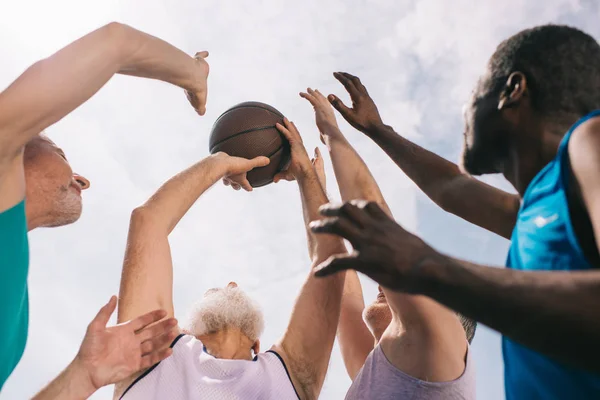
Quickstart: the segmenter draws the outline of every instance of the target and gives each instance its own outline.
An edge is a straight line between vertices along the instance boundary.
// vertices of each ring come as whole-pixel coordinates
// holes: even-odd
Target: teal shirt
[[[29,255],[26,218],[25,213],[25,200],[10,209],[0,213],[0,390],[9,376],[20,360],[25,348],[28,326],[28,295],[27,280],[29,261]]]

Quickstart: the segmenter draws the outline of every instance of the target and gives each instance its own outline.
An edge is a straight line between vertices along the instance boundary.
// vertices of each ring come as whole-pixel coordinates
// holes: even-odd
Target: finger
[[[346,217],[336,217],[332,218],[329,218],[313,221],[308,225],[313,233],[328,234],[336,235],[348,240],[355,248],[362,236],[360,230],[351,220]]]
[[[106,326],[116,308],[117,302],[117,296],[112,296],[107,304],[102,307],[92,321],[90,326],[101,328],[107,327]]]
[[[165,359],[171,355],[173,351],[171,348],[168,348],[163,350],[157,351],[142,357],[142,360],[140,365],[140,369],[147,369]]]
[[[334,77],[343,85],[350,95],[353,100],[358,94],[359,94],[352,80],[345,75],[344,73],[336,72],[335,74],[334,72]]]
[[[322,101],[326,101],[327,99],[318,89],[314,91],[314,96],[320,100]]]
[[[374,202],[368,202],[367,204],[362,207],[367,213],[375,219],[380,220],[388,219],[390,218],[388,214],[384,211],[378,203]]]
[[[322,160],[322,155],[320,151],[319,147],[315,147],[315,160],[317,161]]]
[[[292,143],[300,140],[299,134],[294,124],[285,118],[284,117],[284,122],[285,126],[280,124],[281,123],[276,123],[277,128],[284,136],[290,143]]]
[[[267,157],[263,156],[259,156],[249,160],[249,171],[255,168],[263,167],[269,165],[270,161],[271,160]]]
[[[362,228],[373,222],[371,215],[363,208],[369,203],[365,200],[353,200],[353,201],[345,203],[341,205],[337,204],[325,204],[319,208],[319,213],[324,216],[331,217],[344,217],[348,218],[359,227]]]
[[[313,272],[316,277],[325,277],[345,270],[352,269],[356,269],[360,263],[357,257],[358,253],[356,252],[352,254],[344,254],[331,256],[327,260],[323,262],[313,269]]]
[[[317,102],[315,98],[311,95],[307,93],[301,92],[299,96],[309,101],[313,107],[315,107],[317,106]]]
[[[198,102],[197,110],[199,115],[202,116],[206,113],[206,106],[207,92],[207,88],[204,88],[204,89],[196,93],[196,95]]]
[[[249,192],[253,191],[253,188],[247,179],[244,179],[240,182],[239,182],[241,186],[245,191]]]
[[[224,185],[226,186],[230,186],[231,183],[230,183],[229,179],[225,178],[223,178],[223,180],[222,180]]]
[[[201,58],[203,59],[208,57],[209,56],[209,52],[207,51],[201,51],[196,53],[194,58],[199,59],[197,58]]]
[[[349,119],[351,115],[352,109],[347,107],[338,97],[332,94],[328,95],[328,99],[332,106],[347,120]]]
[[[153,352],[159,351],[169,347],[170,345],[177,336],[180,330],[176,329],[171,329],[171,330],[162,335],[150,339],[146,341],[141,344],[141,352],[142,356],[150,354]]]
[[[154,325],[147,327],[136,332],[139,340],[142,343],[153,338],[163,335],[173,329],[177,324],[177,320],[174,318],[169,318]]]
[[[366,89],[364,85],[362,83],[359,77],[353,75],[345,72],[341,73],[347,78],[352,81],[353,84],[355,88],[359,91],[365,92],[366,94]]]
[[[168,313],[164,310],[154,310],[130,321],[129,323],[134,331],[138,331],[153,323],[158,321],[165,317]]]
[[[286,171],[284,171],[275,175],[274,179],[274,183],[277,183],[282,180],[288,181],[292,181],[295,180],[291,174]]]
[[[232,182],[232,185],[231,185],[234,190],[238,191],[242,188],[241,187],[239,184]]]

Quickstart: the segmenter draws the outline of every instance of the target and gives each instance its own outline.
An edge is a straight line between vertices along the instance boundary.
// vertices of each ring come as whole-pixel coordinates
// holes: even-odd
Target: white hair
[[[264,320],[262,311],[257,303],[239,288],[226,287],[226,288],[213,289],[206,293],[203,299],[197,302],[192,308],[189,314],[186,330],[191,334],[195,336],[199,336],[220,331],[230,327],[234,327],[240,329],[243,334],[253,341],[258,340],[264,329]]]

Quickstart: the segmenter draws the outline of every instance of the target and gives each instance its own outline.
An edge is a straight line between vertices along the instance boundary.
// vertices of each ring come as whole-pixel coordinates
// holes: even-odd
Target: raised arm
[[[375,203],[364,206],[348,206],[365,218],[358,231],[338,208],[324,209],[323,213],[351,226],[340,235],[352,242],[361,253],[355,258],[342,258],[323,264],[316,274],[324,276],[351,268],[367,274],[384,286],[399,291],[426,295],[466,316],[483,323],[521,344],[563,362],[600,374],[600,344],[598,340],[600,336],[600,271],[534,272],[488,267],[442,255],[389,219]],[[598,178],[600,171],[600,122],[591,121],[580,126],[569,143],[569,152],[573,174],[581,191],[581,196],[590,217],[597,244],[600,249],[600,185]],[[316,232],[332,233],[327,223],[318,223],[313,227]]]
[[[426,376],[432,380],[451,380],[460,375],[464,368],[464,357],[466,349],[466,343],[464,331],[455,313],[435,302],[422,296],[415,296],[394,292],[384,287],[384,292],[389,305],[400,320],[408,335],[415,335],[417,339],[411,339],[411,346],[396,350],[401,346],[389,346],[384,348],[386,355],[391,363],[404,372],[412,376]],[[332,107],[327,99],[318,91],[308,89],[308,93],[300,94],[312,104],[315,110],[317,125],[325,142],[329,148],[336,177],[343,201],[358,199],[376,202],[391,219],[392,214],[375,180],[363,160],[339,130]],[[373,346],[373,339],[362,320],[364,303],[357,274],[353,271],[346,274],[346,287],[342,305],[338,334],[345,363],[351,379],[357,374]],[[452,342],[451,351],[446,348],[439,348],[438,343],[443,343],[447,348],[448,342]],[[457,354],[452,354],[455,349]]]
[[[349,108],[336,96],[330,94],[329,99],[332,104],[351,125],[375,141],[419,188],[433,201],[444,210],[506,238],[510,239],[520,204],[519,197],[490,186],[462,172],[457,165],[413,143],[396,133],[393,128],[383,123],[376,106],[359,78],[346,73],[335,73],[334,75],[344,86],[350,94],[353,107]]]
[[[266,157],[259,157],[253,160],[231,157],[222,152],[208,157],[170,179],[143,205],[132,212],[130,227],[122,273],[118,314],[118,321],[122,322],[138,316],[150,310],[158,308],[166,310],[169,317],[174,315],[172,296],[173,271],[168,236],[188,210],[206,190],[223,177],[242,175],[256,167],[267,165],[269,161]],[[250,185],[246,182],[245,188],[251,190]]]
[[[311,273],[303,285],[297,298],[288,327],[282,338],[273,347],[284,359],[290,370],[290,374],[295,387],[302,399],[316,399],[322,389],[328,366],[335,337],[344,282],[344,274],[340,274],[329,279],[322,280],[314,278]],[[290,142],[292,155],[292,159],[288,172],[297,180],[300,190],[305,221],[307,228],[310,221],[319,217],[318,212],[319,207],[328,201],[317,174],[310,161],[298,132],[293,124],[286,120],[286,127],[277,126]],[[334,236],[315,236],[309,231],[309,250],[313,267],[334,254],[345,253],[345,247],[342,240]]]
[[[173,267],[168,236],[188,210],[204,192],[219,180],[225,177],[235,178],[248,190],[252,189],[245,177],[246,172],[254,168],[267,165],[270,160],[264,156],[251,160],[228,156],[222,152],[208,157],[170,179],[143,205],[134,210],[132,214],[121,280],[118,314],[118,322],[128,321],[154,309],[164,309],[168,317],[173,317],[174,313],[172,294],[173,284]],[[132,376],[115,386],[115,398],[119,396],[136,376]]]
[[[164,41],[119,23],[111,23],[75,41],[51,56],[32,65],[22,75],[0,94],[0,191],[3,195],[0,201],[0,212],[15,204],[24,197],[24,184],[21,155],[24,145],[49,126],[60,120],[95,94],[114,74],[118,73],[162,80],[184,88],[189,92],[188,97],[199,114],[203,114],[205,110],[208,65],[203,59],[208,53],[199,53],[193,58]]]

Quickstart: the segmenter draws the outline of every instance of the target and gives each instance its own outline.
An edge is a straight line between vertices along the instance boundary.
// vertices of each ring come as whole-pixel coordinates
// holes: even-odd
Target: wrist
[[[316,172],[310,160],[306,160],[308,161],[299,165],[298,170],[294,177],[300,183],[308,178],[312,176],[316,176]]]
[[[224,152],[218,152],[213,154],[212,154],[206,158],[206,160],[212,168],[210,168],[214,170],[221,176],[225,176],[229,174],[230,170],[230,165],[229,160],[230,156]]]
[[[382,121],[376,124],[375,124],[364,130],[365,134],[373,139],[383,138],[387,136],[391,133],[395,133],[392,127],[385,124]]]
[[[77,399],[86,399],[98,390],[98,389],[93,382],[90,372],[88,369],[77,355],[74,360],[68,365],[66,372],[68,384],[70,385],[70,398]]]

